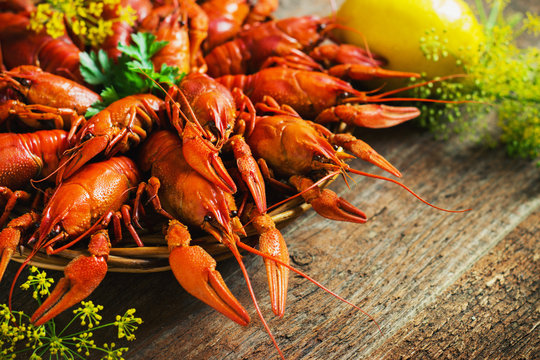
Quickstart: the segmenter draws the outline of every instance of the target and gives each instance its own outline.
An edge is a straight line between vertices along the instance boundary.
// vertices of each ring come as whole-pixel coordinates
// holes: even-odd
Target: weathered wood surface
[[[473,208],[470,212],[458,214],[441,212],[423,204],[395,184],[356,177],[350,183],[350,189],[339,179],[330,187],[369,215],[369,221],[363,225],[332,222],[309,212],[284,230],[293,264],[371,314],[381,326],[382,332],[365,316],[320,290],[299,276],[291,275],[287,309],[283,319],[275,318],[271,312],[262,260],[248,254],[244,259],[263,312],[287,359],[440,358],[485,359],[539,359],[539,310],[540,170],[527,161],[509,159],[502,150],[490,150],[471,144],[433,141],[431,136],[410,125],[402,125],[393,129],[362,131],[357,133],[404,173],[403,182],[433,203],[451,209]],[[139,275],[110,273],[90,299],[105,306],[104,319],[133,306],[143,321],[126,359],[260,359],[277,358],[277,354],[256,315],[237,263],[229,259],[218,266],[231,290],[250,312],[253,321],[246,329],[238,326],[184,292],[170,273]],[[379,174],[383,172],[356,160],[351,166]],[[31,300],[18,290],[15,300],[15,308]],[[18,266],[11,264],[5,278],[12,277]],[[7,293],[9,284],[4,281],[0,286],[2,296]]]

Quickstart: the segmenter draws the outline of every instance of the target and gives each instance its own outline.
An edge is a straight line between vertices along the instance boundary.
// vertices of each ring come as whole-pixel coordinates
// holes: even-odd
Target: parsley
[[[163,64],[161,69],[156,73],[151,59],[157,52],[167,45],[167,41],[155,41],[156,37],[149,33],[136,33],[131,35],[133,45],[118,44],[118,49],[123,53],[117,61],[111,60],[103,50],[88,53],[84,52],[80,54],[80,68],[81,74],[87,83],[97,86],[101,91],[102,101],[93,104],[86,113],[87,117],[93,116],[113,102],[127,96],[142,93],[148,93],[160,88],[154,82],[161,83],[178,84],[185,74],[179,74],[179,68]]]

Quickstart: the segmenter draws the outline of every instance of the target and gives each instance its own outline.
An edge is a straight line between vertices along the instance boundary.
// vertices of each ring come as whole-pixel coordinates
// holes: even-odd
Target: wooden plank
[[[331,188],[368,213],[370,220],[364,225],[331,222],[309,213],[284,230],[294,264],[353,302],[362,305],[381,325],[383,334],[363,315],[340,303],[297,276],[291,276],[287,310],[284,319],[273,319],[269,305],[262,260],[246,255],[245,260],[264,314],[267,318],[280,346],[288,359],[315,359],[370,358],[372,354],[384,354],[389,342],[400,338],[400,332],[429,310],[434,302],[443,297],[468,271],[521,223],[540,207],[540,173],[529,162],[509,159],[501,150],[487,150],[472,144],[440,143],[410,125],[382,131],[362,131],[357,133],[404,172],[404,182],[436,204],[451,208],[473,207],[473,211],[465,214],[447,214],[427,207],[393,184],[356,177],[349,190],[340,179]],[[256,316],[238,266],[232,261],[225,261],[218,266],[232,291],[252,314],[252,324],[246,328],[238,326],[184,292],[170,273],[150,274],[109,274],[90,299],[105,306],[104,320],[133,306],[144,321],[126,359],[236,359],[277,358],[276,353]],[[18,266],[12,263],[0,287],[1,301],[7,300],[8,285]],[[28,295],[16,290],[14,308],[34,309]],[[453,327],[441,327],[436,336],[457,336],[456,343],[467,344],[467,334],[458,335]],[[352,166],[382,174],[378,170],[356,161]],[[530,354],[535,344],[531,341],[524,344],[522,355]],[[486,340],[495,342],[501,331],[485,333]],[[496,302],[498,292],[494,294],[485,299]],[[96,333],[98,343],[105,340]]]
[[[540,359],[540,339],[538,327],[540,323],[540,293],[539,270],[540,210],[530,216],[485,256],[481,259],[441,296],[369,356],[373,358],[396,359],[430,359],[439,358],[488,359]]]

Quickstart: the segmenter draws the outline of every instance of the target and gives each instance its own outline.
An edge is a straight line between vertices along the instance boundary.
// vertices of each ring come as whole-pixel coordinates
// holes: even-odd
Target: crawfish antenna
[[[282,261],[277,258],[259,251],[240,241],[236,242],[239,247],[245,250],[254,254],[273,261],[288,268],[290,270],[298,274],[304,278],[311,282],[326,292],[331,295],[343,302],[353,307],[360,312],[365,315],[372,321],[376,324],[380,334],[382,335],[382,331],[380,326],[374,318],[368,313],[361,308],[345,299],[323,285],[308,275],[288,264]]]
[[[402,183],[393,179],[386,177],[369,173],[354,169],[349,167],[347,170],[358,175],[379,179],[391,182],[396,184],[400,186],[410,193],[419,200],[429,206],[442,211],[454,213],[459,213],[466,212],[472,210],[471,208],[467,209],[457,210],[451,210],[442,208],[432,204],[425,200],[411,189]]]
[[[240,267],[244,277],[249,290],[250,295],[254,304],[257,313],[262,322],[264,327],[271,339],[281,358],[285,360],[285,358],[281,350],[278,345],[276,340],[271,331],[266,321],[263,316],[254,293],[247,271],[243,262],[240,254],[235,244],[242,244],[239,238],[234,234],[235,243],[230,242],[226,242],[226,243],[236,259]]]

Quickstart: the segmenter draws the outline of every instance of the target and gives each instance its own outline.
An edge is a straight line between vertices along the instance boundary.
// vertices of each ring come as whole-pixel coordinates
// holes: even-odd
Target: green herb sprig
[[[489,11],[482,0],[476,0],[476,7],[486,35],[486,41],[477,62],[463,67],[469,78],[464,81],[446,82],[416,89],[415,97],[428,97],[446,100],[471,100],[475,102],[467,105],[447,104],[438,105],[428,104],[419,106],[423,114],[420,120],[420,124],[430,129],[440,137],[447,137],[452,133],[457,133],[492,144],[500,142],[506,145],[507,151],[510,155],[537,160],[540,156],[540,50],[536,47],[519,48],[516,43],[517,38],[526,32],[536,37],[540,32],[540,16],[531,13],[506,15],[505,10],[509,0],[493,0]],[[434,61],[441,57],[449,55],[441,41],[440,46],[423,47],[426,57]],[[487,131],[489,125],[487,113],[495,112],[498,130],[493,138],[493,131]]]
[[[93,104],[84,116],[90,117],[102,110],[113,102],[129,95],[152,92],[159,89],[156,83],[178,84],[185,74],[179,72],[178,67],[174,67],[163,64],[159,72],[155,71],[151,59],[157,52],[167,45],[167,41],[156,41],[155,35],[148,33],[136,33],[131,35],[133,45],[127,45],[119,44],[118,49],[123,53],[115,62],[102,50],[88,53],[84,52],[80,54],[80,68],[81,74],[86,82],[99,88],[102,101]]]
[[[102,324],[102,316],[98,313],[104,308],[100,305],[94,305],[92,301],[82,301],[81,306],[73,311],[73,317],[63,329],[57,329],[53,319],[43,325],[36,327],[30,323],[30,317],[22,311],[10,311],[6,304],[0,304],[0,359],[23,359],[40,360],[45,358],[52,359],[83,359],[91,356],[102,355],[101,360],[121,360],[124,353],[128,351],[128,347],[118,347],[114,342],[97,345],[93,339],[94,332],[106,328],[117,327],[117,339],[131,341],[136,339],[134,333],[142,322],[141,318],[134,317],[135,309],[129,309],[123,316],[117,315],[115,321]],[[40,271],[35,267],[31,267],[28,280],[20,287],[25,290],[31,289],[36,300],[40,305],[42,298],[50,294],[49,288],[55,280],[47,277],[46,272]],[[78,322],[80,327],[75,327]]]

